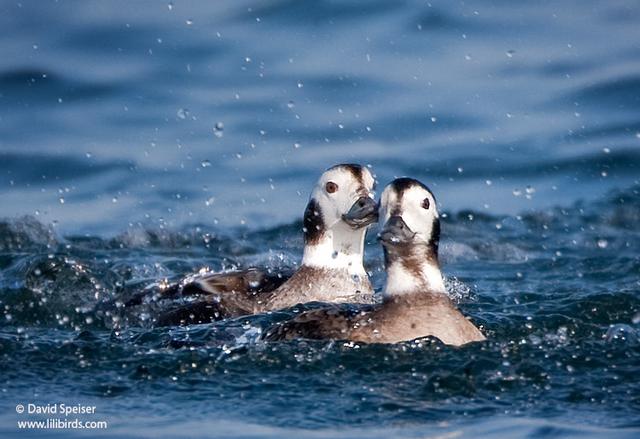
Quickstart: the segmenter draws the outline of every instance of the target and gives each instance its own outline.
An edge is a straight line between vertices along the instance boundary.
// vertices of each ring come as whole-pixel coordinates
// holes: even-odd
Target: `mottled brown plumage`
[[[381,304],[368,307],[358,307],[356,311],[333,306],[303,313],[290,321],[279,324],[267,331],[263,338],[268,341],[288,340],[300,338],[313,339],[328,339],[347,340],[366,343],[396,343],[429,336],[436,337],[445,344],[460,345],[474,341],[480,341],[485,339],[481,332],[459,312],[448,297],[442,294],[416,293],[387,299]]]
[[[354,275],[349,273],[347,269],[331,269],[302,266],[284,285],[270,294],[258,312],[270,311],[289,307],[296,304],[314,301],[323,302],[346,303],[373,303],[373,288],[367,275]]]
[[[342,303],[373,303],[373,289],[367,276],[361,278],[352,276],[345,270],[329,270],[303,266],[290,277],[286,283],[277,288],[272,288],[276,283],[267,284],[266,276],[258,276],[259,271],[255,269],[224,274],[213,274],[204,280],[208,293],[199,301],[179,306],[159,316],[156,323],[161,326],[172,325],[209,323],[213,321],[287,308],[298,304],[312,301]],[[260,284],[247,280],[247,278],[261,280]],[[199,291],[204,292],[203,285]],[[212,288],[220,288],[216,292]]]

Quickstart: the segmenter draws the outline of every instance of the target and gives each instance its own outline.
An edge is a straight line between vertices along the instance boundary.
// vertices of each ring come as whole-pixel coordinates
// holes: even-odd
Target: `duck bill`
[[[403,220],[401,216],[393,216],[388,219],[378,237],[380,241],[382,241],[383,245],[400,245],[407,244],[413,241],[415,234]]]
[[[362,228],[370,225],[378,221],[378,211],[376,202],[370,197],[363,196],[358,199],[351,207],[347,213],[342,215],[343,221],[353,228]]]

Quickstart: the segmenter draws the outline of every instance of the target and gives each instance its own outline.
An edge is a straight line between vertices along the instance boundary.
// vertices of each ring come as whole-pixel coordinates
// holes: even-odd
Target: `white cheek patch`
[[[405,191],[402,201],[402,217],[404,221],[414,233],[420,234],[425,241],[431,238],[434,220],[438,217],[435,201],[431,195],[421,187],[413,187]],[[423,208],[423,202],[425,198],[429,198],[429,206],[427,209]]]

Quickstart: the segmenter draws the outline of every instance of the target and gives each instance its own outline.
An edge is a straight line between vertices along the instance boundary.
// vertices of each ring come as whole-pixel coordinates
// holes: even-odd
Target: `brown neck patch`
[[[388,246],[384,246],[384,253],[385,265],[387,269],[394,264],[398,264],[402,266],[404,270],[411,274],[416,280],[419,283],[423,281],[423,268],[425,263],[431,265],[439,266],[437,251],[437,243],[435,248],[431,243],[427,244],[411,244]]]

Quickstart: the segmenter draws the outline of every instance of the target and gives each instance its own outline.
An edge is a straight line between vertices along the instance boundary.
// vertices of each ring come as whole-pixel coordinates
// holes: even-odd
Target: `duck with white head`
[[[305,210],[303,219],[304,249],[300,266],[290,277],[283,273],[272,273],[255,268],[224,273],[213,273],[195,276],[173,287],[169,292],[171,296],[188,295],[201,295],[203,299],[171,310],[160,316],[156,323],[160,325],[170,325],[202,323],[285,308],[301,303],[316,301],[327,302],[373,303],[373,289],[363,264],[365,236],[369,226],[377,221],[378,213],[373,191],[375,182],[372,174],[368,168],[357,164],[340,164],[327,169],[316,182]]]

